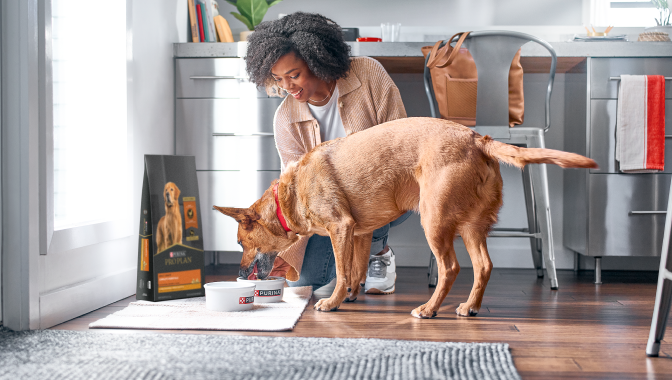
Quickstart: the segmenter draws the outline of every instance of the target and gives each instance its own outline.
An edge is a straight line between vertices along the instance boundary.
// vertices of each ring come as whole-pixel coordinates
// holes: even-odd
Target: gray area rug
[[[52,330],[25,332],[14,332],[0,328],[0,379],[248,379],[521,379],[513,364],[508,344],[450,343],[365,339],[297,338],[175,334],[130,334],[118,332],[85,332]]]

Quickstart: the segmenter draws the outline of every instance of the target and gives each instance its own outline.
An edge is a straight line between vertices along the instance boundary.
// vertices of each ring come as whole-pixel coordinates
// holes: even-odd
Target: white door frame
[[[35,329],[39,327],[39,291],[40,215],[45,206],[40,201],[46,190],[44,182],[40,180],[40,171],[45,170],[43,158],[40,154],[40,147],[44,134],[39,125],[38,13],[38,0],[0,1],[1,10],[2,84],[2,142],[0,162],[2,166],[2,258],[3,324],[13,330]]]

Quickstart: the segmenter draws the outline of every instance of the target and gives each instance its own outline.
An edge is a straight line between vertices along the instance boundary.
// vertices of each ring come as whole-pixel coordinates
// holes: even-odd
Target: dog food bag
[[[201,225],[199,194],[194,156],[145,155],[145,167],[142,192],[139,235],[137,287],[136,296],[137,300],[159,301],[200,296],[204,296],[204,263],[203,240]]]

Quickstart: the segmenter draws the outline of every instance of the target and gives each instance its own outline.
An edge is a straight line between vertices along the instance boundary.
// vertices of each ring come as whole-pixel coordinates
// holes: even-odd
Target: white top
[[[317,120],[320,127],[320,133],[321,141],[323,142],[335,139],[341,137],[346,137],[346,133],[344,127],[338,108],[337,103],[339,93],[336,85],[334,91],[327,105],[321,106],[316,106],[309,103],[308,104],[311,113]]]

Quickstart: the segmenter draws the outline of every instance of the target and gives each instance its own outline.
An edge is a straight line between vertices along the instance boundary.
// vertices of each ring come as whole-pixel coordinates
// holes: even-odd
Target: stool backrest
[[[508,136],[509,120],[509,89],[508,80],[511,63],[517,51],[525,44],[531,41],[539,44],[548,50],[552,59],[546,96],[545,108],[546,122],[544,130],[548,130],[550,126],[550,100],[557,63],[557,56],[552,46],[545,41],[528,34],[511,31],[476,31],[469,34],[462,46],[467,48],[472,56],[476,65],[478,74],[476,120],[476,128],[486,128],[490,131],[494,128],[505,128]],[[424,74],[425,90],[430,101],[430,108],[432,117],[439,117],[438,106],[431,81],[430,71],[427,67],[427,62],[430,57],[428,53],[425,63]],[[442,44],[456,42],[457,37],[452,41],[446,41]]]

